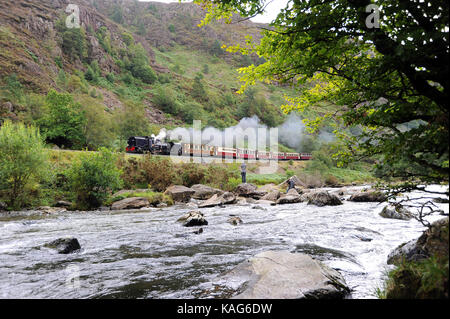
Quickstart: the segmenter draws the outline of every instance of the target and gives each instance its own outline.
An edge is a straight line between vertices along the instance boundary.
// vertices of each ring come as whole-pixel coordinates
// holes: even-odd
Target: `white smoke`
[[[261,122],[257,116],[241,119],[237,125],[222,130],[212,127],[207,127],[202,130],[199,125],[196,126],[194,121],[194,126],[190,128],[177,128],[168,132],[164,132],[164,136],[168,136],[172,140],[176,140],[185,143],[204,144],[212,146],[239,147],[247,147],[250,149],[264,149],[271,144],[271,139],[276,135],[277,142],[301,152],[301,144],[306,133],[304,124],[301,117],[292,112],[288,117],[285,122],[276,128],[271,129]],[[326,142],[334,141],[334,135],[327,132],[319,132],[319,140]]]

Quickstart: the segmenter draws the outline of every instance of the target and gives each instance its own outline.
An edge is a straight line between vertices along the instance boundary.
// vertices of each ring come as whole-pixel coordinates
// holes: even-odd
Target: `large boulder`
[[[236,197],[233,193],[229,192],[226,192],[219,196],[216,194],[214,195],[210,198],[197,206],[200,208],[203,208],[219,206],[228,204],[232,204],[236,202]]]
[[[291,189],[287,194],[284,194],[280,196],[276,202],[276,204],[283,204],[298,203],[302,201],[302,199],[301,197],[295,189]]]
[[[369,190],[367,191],[359,192],[352,195],[349,199],[350,201],[359,202],[383,202],[387,200],[387,198],[386,194],[381,191],[375,190]]]
[[[177,222],[183,222],[183,226],[187,227],[198,226],[208,225],[208,223],[201,212],[197,211],[190,211],[178,219]]]
[[[273,190],[271,191],[262,197],[261,196],[260,200],[264,200],[269,201],[276,202],[281,195],[280,191],[278,190]]]
[[[402,260],[407,261],[415,261],[427,258],[433,255],[444,256],[448,256],[449,250],[449,217],[434,222],[418,239],[414,239],[395,248],[388,256],[387,264],[399,264]]]
[[[111,209],[114,210],[135,209],[139,209],[145,207],[149,207],[150,203],[148,199],[143,197],[129,197],[131,198],[127,198],[115,202],[111,205]]]
[[[59,254],[68,254],[78,250],[82,248],[81,247],[77,239],[75,238],[59,238],[49,243],[44,245],[44,246],[49,248],[56,249]]]
[[[196,191],[192,189],[181,185],[173,185],[166,189],[165,193],[164,194],[171,196],[174,201],[177,202],[181,202],[185,203],[189,202],[189,201],[195,192]]]
[[[205,200],[211,198],[214,194],[220,195],[224,193],[222,190],[214,188],[201,184],[196,184],[192,186],[190,188],[196,192],[192,195],[192,198],[196,199]]]
[[[243,184],[238,185],[234,191],[235,194],[240,197],[250,197],[254,199],[260,199],[267,194],[267,191],[258,189],[256,185],[251,184],[247,183],[243,183]]]
[[[256,255],[248,260],[240,264],[223,276],[226,281],[242,283],[241,286],[242,292],[232,298],[245,299],[321,299],[344,298],[350,291],[343,277],[336,271],[313,259],[309,256],[305,254],[293,253],[286,251],[266,251]]]
[[[413,217],[412,213],[401,205],[387,204],[382,210],[379,214],[381,217],[395,219],[405,220],[409,220]]]
[[[341,201],[336,195],[328,193],[327,191],[319,191],[317,192],[309,193],[308,198],[308,204],[310,204],[322,207],[327,205],[332,206],[342,205]]]

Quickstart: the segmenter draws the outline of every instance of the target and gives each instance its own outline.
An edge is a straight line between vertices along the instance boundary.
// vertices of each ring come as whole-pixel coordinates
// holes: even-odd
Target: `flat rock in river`
[[[205,200],[211,198],[214,194],[220,195],[224,193],[222,190],[214,188],[201,184],[196,184],[192,186],[191,185],[191,189],[195,191],[195,192],[192,197],[195,199]]]
[[[111,207],[112,210],[134,209],[137,209],[150,206],[150,203],[148,199],[143,197],[129,197],[131,198],[126,198],[122,200],[114,202]]]
[[[224,275],[224,280],[237,281],[242,282],[243,292],[232,298],[243,299],[321,299],[344,298],[350,291],[343,277],[337,271],[332,269],[304,254],[292,253],[285,251],[266,251],[256,255],[248,260],[240,264]]]

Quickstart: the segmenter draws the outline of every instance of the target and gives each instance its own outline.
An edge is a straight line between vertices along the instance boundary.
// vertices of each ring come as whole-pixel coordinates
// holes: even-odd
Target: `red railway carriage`
[[[241,149],[237,149],[237,154],[238,158],[245,159],[256,159],[256,152],[255,150]]]
[[[206,157],[215,156],[217,155],[217,148],[213,146],[207,145],[201,145],[201,149],[202,157]]]
[[[236,158],[237,156],[237,150],[233,148],[217,147],[216,156],[224,158]]]
[[[312,158],[312,154],[310,153],[301,153],[300,155],[300,159],[303,160],[311,160]]]
[[[298,153],[286,153],[285,155],[285,159],[288,160],[299,160],[300,158],[300,154]]]
[[[266,151],[257,151],[257,159],[267,159],[267,160],[271,158],[271,153]]]
[[[271,155],[271,159],[284,160],[285,158],[285,153],[283,152],[272,152]]]
[[[192,156],[197,156],[201,157],[202,153],[201,145],[193,144],[183,144],[182,147],[183,151],[183,155]]]

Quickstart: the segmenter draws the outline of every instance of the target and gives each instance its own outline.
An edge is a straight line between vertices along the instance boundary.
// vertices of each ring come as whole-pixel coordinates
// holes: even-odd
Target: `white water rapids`
[[[387,255],[400,244],[418,237],[425,228],[415,220],[408,221],[382,218],[378,214],[386,204],[345,202],[342,206],[318,207],[304,203],[273,206],[252,205],[246,206],[231,205],[224,208],[208,208],[202,210],[209,224],[200,235],[191,233],[198,228],[186,228],[175,221],[184,213],[192,209],[182,206],[115,213],[111,212],[64,213],[52,216],[9,217],[0,214],[0,298],[207,298],[224,296],[212,292],[218,275],[232,268],[237,264],[264,250],[284,250],[307,253],[341,272],[352,291],[351,298],[375,298],[375,289],[382,286],[386,270],[391,268],[386,263]],[[72,254],[62,255],[42,245],[55,239],[68,236],[77,237],[83,249]],[[231,215],[238,215],[245,223],[235,227],[227,222]],[[77,275],[77,285],[68,284],[68,277]],[[435,204],[448,214],[448,204]],[[430,216],[431,222],[444,216]],[[436,185],[435,189],[445,190]]]

